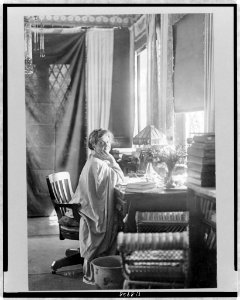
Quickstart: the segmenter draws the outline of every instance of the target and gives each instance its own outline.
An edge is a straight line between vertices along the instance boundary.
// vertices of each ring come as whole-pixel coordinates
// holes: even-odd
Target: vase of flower
[[[173,169],[175,168],[172,168],[168,169],[168,170],[165,180],[165,184],[166,188],[174,188],[175,186],[172,175],[173,175]]]
[[[171,188],[175,187],[175,185],[173,179],[173,174],[176,164],[180,163],[184,163],[185,165],[186,155],[186,151],[185,147],[181,145],[173,146],[168,145],[166,146],[153,147],[149,148],[146,152],[146,149],[142,154],[144,158],[144,162],[145,164],[149,163],[153,164],[151,165],[156,168],[156,166],[160,165],[165,164],[166,170],[166,174],[164,179],[166,188]]]
[[[173,180],[173,174],[176,164],[185,160],[186,156],[186,152],[185,148],[181,145],[176,145],[178,146],[165,146],[165,147],[161,149],[159,156],[161,161],[165,163],[167,167],[167,171],[165,179],[165,184],[166,188],[174,188],[175,186],[175,184]]]

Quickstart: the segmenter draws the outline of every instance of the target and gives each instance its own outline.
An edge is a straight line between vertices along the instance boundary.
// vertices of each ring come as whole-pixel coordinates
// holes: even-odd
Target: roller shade
[[[174,65],[174,74],[173,78],[174,90],[174,106],[175,112],[187,112],[203,110],[204,108],[204,14],[191,14],[185,16],[173,26],[173,33]]]

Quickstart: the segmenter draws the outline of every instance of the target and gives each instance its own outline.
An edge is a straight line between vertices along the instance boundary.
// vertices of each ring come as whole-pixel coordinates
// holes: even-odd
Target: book
[[[199,179],[191,177],[188,177],[187,180],[188,183],[190,183],[203,187],[215,187],[215,176],[214,178],[206,179]]]
[[[187,162],[191,162],[201,164],[215,165],[215,156],[214,158],[212,157],[201,157],[190,155],[188,155],[187,158]]]
[[[213,178],[215,178],[215,171],[213,172],[201,172],[189,169],[188,168],[187,175],[188,173],[188,177],[190,177],[203,180],[207,180]]]
[[[206,133],[208,134],[196,135],[194,136],[193,139],[194,142],[211,143],[215,142],[215,133]]]
[[[190,147],[187,149],[187,153],[194,156],[202,157],[206,157],[215,158],[215,149],[211,150],[213,149],[208,150],[210,149],[200,149],[192,147]]]
[[[200,172],[215,172],[215,164],[210,165],[206,164],[201,164],[192,162],[188,162],[187,165],[188,171],[189,169],[194,170]]]
[[[215,150],[215,142],[211,143],[195,142],[193,142],[190,147],[192,148],[199,149],[214,150]]]

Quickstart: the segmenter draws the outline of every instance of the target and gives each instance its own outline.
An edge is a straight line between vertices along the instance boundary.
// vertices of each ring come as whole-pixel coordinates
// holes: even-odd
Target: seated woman
[[[81,213],[79,238],[80,240],[80,254],[84,259],[83,271],[84,275],[83,280],[85,283],[94,284],[93,269],[91,262],[96,257],[115,254],[116,248],[117,223],[114,219],[114,204],[113,199],[114,187],[123,180],[124,176],[122,171],[112,155],[109,153],[113,137],[112,133],[107,130],[99,129],[94,131],[89,135],[88,146],[92,151],[81,173],[76,191],[71,202],[79,202],[81,206],[80,214]]]

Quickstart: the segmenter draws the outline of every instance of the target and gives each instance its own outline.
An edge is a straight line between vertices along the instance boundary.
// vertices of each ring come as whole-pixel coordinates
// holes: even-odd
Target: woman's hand
[[[98,151],[98,152],[95,151],[97,157],[103,160],[107,160],[108,161],[112,164],[116,163],[115,162],[115,160],[113,156],[109,153],[103,150],[102,151]]]

